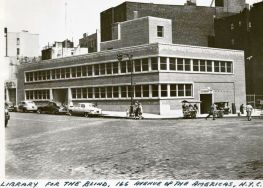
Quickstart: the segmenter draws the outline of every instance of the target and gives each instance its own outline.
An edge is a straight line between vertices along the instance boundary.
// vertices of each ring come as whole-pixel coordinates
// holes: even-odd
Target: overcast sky
[[[100,12],[109,8],[115,6],[124,2],[124,0],[0,0],[4,2],[4,22],[4,26],[7,27],[9,32],[17,32],[23,30],[27,30],[32,33],[38,33],[40,38],[40,48],[55,41],[61,41],[66,38],[72,39],[76,42],[85,32],[91,34],[100,28]],[[131,0],[131,1],[161,4],[173,4],[180,5],[184,4],[187,0]],[[212,0],[197,0],[197,5],[202,6],[210,6]],[[252,3],[262,1],[260,0],[247,0],[247,3],[252,4]],[[65,24],[65,12],[67,12],[66,16],[67,24]],[[67,2],[67,7],[65,10],[65,2]]]

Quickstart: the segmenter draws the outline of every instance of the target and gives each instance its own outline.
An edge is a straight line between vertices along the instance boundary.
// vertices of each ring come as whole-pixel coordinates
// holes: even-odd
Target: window
[[[184,96],[184,85],[182,84],[178,84],[178,94],[179,98],[180,96]]]
[[[65,68],[62,68],[61,71],[61,78],[65,78]]]
[[[130,73],[132,69],[132,67],[134,63],[134,62],[133,60],[131,64],[130,61],[127,63],[127,72],[129,72]]]
[[[71,93],[72,91],[72,98],[75,99],[76,99],[76,88],[72,88]]]
[[[175,84],[171,84],[170,87],[170,96],[172,97],[176,97],[177,95],[177,85]]]
[[[201,72],[205,72],[206,70],[205,60],[200,60],[200,70]]]
[[[20,55],[20,50],[21,49],[17,48],[17,55]]]
[[[95,87],[94,89],[95,97],[96,98],[100,98],[99,87]]]
[[[87,76],[87,67],[86,66],[82,66],[82,76],[85,77]]]
[[[158,61],[157,57],[152,57],[151,60],[151,69],[154,70],[158,70]]]
[[[119,98],[119,87],[118,86],[114,86],[113,89],[113,98]]]
[[[166,57],[160,57],[160,70],[167,70],[167,68]]]
[[[170,58],[169,62],[170,60],[169,64],[170,66],[170,70],[176,70],[176,59],[174,58]]]
[[[221,62],[223,61],[220,62],[221,72],[226,72],[226,68],[225,65],[226,67],[226,62]]]
[[[161,97],[167,97],[167,85],[165,84],[161,84]]]
[[[50,80],[50,70],[47,70],[46,72],[47,80]]]
[[[82,98],[85,98],[86,100],[87,96],[87,88],[82,88]]]
[[[193,61],[193,71],[199,71],[199,60],[195,59]]]
[[[106,66],[106,71],[108,75],[111,74],[112,74],[112,64],[111,63],[107,63]]]
[[[42,77],[42,71],[39,71],[38,74],[38,80],[42,80],[43,75]]]
[[[38,72],[36,72],[32,73],[34,74],[34,81],[37,81],[38,79]],[[26,74],[28,74],[27,72]],[[28,81],[27,79],[26,81]]]
[[[17,38],[16,43],[17,41],[17,45],[20,45],[20,38]]]
[[[159,96],[159,92],[158,85],[152,85],[152,97],[158,97]]]
[[[92,76],[93,74],[92,65],[88,65],[87,68],[87,70],[88,76]]]
[[[177,61],[177,70],[181,71],[185,70],[182,68],[184,67],[183,63],[183,59],[182,58],[178,58]]]
[[[131,90],[131,86],[128,86],[128,97],[134,96],[133,93],[132,88]]]
[[[164,35],[164,30],[163,32],[164,27],[162,26],[157,26],[157,36],[159,37],[163,37]]]
[[[126,73],[126,71],[127,65],[126,67],[127,63],[126,65],[127,62],[126,61],[122,61],[120,64],[121,68],[121,73]]]
[[[88,98],[93,98],[93,88],[87,88]]]
[[[100,94],[101,98],[106,98],[106,91],[105,87],[101,87],[100,90]]]
[[[118,62],[114,62],[113,64],[112,62],[113,70],[113,74],[118,74]]]
[[[112,98],[112,87],[110,86],[108,87],[107,88],[107,98]]]
[[[105,64],[100,64],[100,75],[105,75]]]
[[[142,58],[142,71],[148,71],[149,70],[148,63],[148,58],[144,58],[143,60]]]
[[[94,71],[95,75],[99,75],[100,71],[99,73],[99,64],[95,64],[94,67]]]
[[[122,98],[126,98],[127,96],[126,86],[121,86],[121,96]]]
[[[76,67],[72,67],[71,70],[72,77],[75,78],[76,76]]]
[[[51,70],[51,73],[52,79],[55,79],[55,69]],[[39,78],[39,76],[37,77]],[[38,79],[38,80],[39,80],[40,79]]]
[[[46,71],[42,71],[42,76],[43,80],[46,80]],[[33,81],[33,80],[32,79],[32,81]]]
[[[135,88],[135,97],[141,97],[141,85],[136,85]]]
[[[60,69],[56,69],[56,79],[60,79]]]
[[[214,61],[214,72],[220,72],[219,61]]]
[[[83,89],[79,88],[78,88],[76,89],[77,93],[77,98],[80,98],[78,99],[82,98],[81,93],[82,95],[81,90]]]
[[[191,69],[190,59],[184,59],[185,61],[185,71],[190,71]]]
[[[212,72],[212,61],[211,60],[207,60],[207,72]]]
[[[70,68],[65,68],[65,74],[66,78],[70,78]]]
[[[142,86],[143,92],[143,97],[149,97],[149,85],[144,85]]]
[[[190,84],[186,84],[185,87],[185,96],[192,96],[192,85]]]
[[[141,60],[140,59],[136,59],[135,61],[134,59],[135,68],[135,72],[141,72]]]
[[[226,62],[227,66],[227,71],[228,73],[232,73],[232,62]]]

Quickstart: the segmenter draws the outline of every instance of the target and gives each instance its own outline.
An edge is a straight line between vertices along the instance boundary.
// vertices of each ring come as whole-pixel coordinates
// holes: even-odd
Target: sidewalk
[[[145,119],[182,119],[183,117],[184,116],[168,115],[162,115],[146,113],[143,113],[144,120]],[[103,117],[112,118],[127,118],[126,112],[110,111],[103,111]],[[253,117],[262,117],[263,119],[263,111],[259,110],[254,110],[252,114]],[[224,115],[224,118],[237,117],[238,117],[238,113],[236,114],[232,114]],[[209,114],[199,114],[198,113],[197,118],[204,118]],[[245,117],[246,117],[246,113],[244,114],[240,114],[240,116]]]

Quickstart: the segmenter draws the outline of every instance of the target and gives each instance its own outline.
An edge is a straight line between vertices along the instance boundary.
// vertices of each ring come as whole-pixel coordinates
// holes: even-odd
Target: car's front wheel
[[[37,111],[38,114],[41,114],[42,112],[41,108],[40,110],[39,108]]]

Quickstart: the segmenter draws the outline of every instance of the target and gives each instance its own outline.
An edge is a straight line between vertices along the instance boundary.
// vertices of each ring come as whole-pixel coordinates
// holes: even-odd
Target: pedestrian
[[[139,109],[138,106],[139,108],[139,103],[140,102],[136,101],[134,107],[134,117],[135,119],[139,118],[138,111],[139,113]]]
[[[252,120],[251,115],[252,115],[253,107],[249,104],[247,104],[246,107],[246,109],[248,121],[251,121]]]
[[[143,108],[141,103],[139,103],[138,108],[138,115],[139,119],[143,119],[143,115],[142,117],[143,112]]]
[[[244,104],[241,104],[240,109],[240,113],[243,114],[244,114]]]
[[[208,119],[211,115],[213,116],[213,120],[215,120],[216,111],[217,107],[216,104],[212,104],[210,108],[210,111],[208,115],[206,118],[207,121],[207,117]]]

